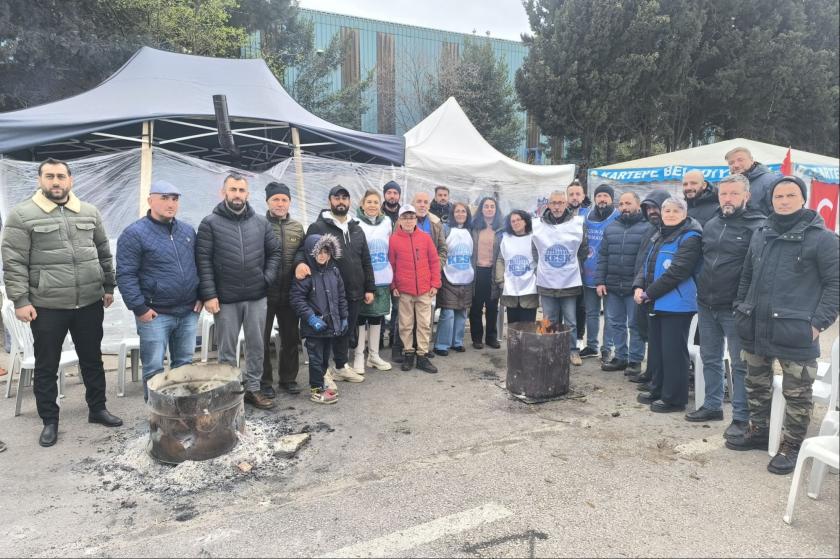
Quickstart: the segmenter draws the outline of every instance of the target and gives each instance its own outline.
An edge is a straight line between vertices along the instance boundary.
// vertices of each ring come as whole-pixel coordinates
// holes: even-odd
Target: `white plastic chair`
[[[273,323],[269,343],[275,343],[276,358],[279,363],[281,348],[279,334],[279,327],[275,316]],[[241,356],[247,350],[245,347],[245,341],[244,328],[241,328],[238,336],[236,349],[237,361],[237,368],[240,368]]]
[[[804,440],[800,449],[792,481],[786,510],[783,519],[789,525],[792,521],[792,516],[803,466],[804,462],[809,458],[813,459],[813,465],[807,493],[810,498],[817,499],[824,475],[824,467],[820,473],[815,472],[817,463],[821,463],[836,469],[840,467],[840,439],[837,432],[833,434],[814,437]]]
[[[199,329],[201,337],[201,345],[200,350],[202,363],[208,362],[209,356],[209,351],[211,350],[215,333],[215,323],[213,314],[203,308],[199,317]]]
[[[125,387],[126,363],[130,354],[132,382],[139,381],[139,355],[140,339],[136,332],[136,322],[133,313],[126,307],[119,290],[115,288],[113,304],[104,310],[103,328],[116,332],[118,361],[117,366],[117,377],[118,385],[117,396],[122,398],[125,394]]]
[[[35,367],[34,346],[34,341],[29,324],[18,320],[14,312],[14,304],[10,301],[4,300],[1,311],[5,328],[9,330],[15,352],[11,357],[12,361],[8,370],[7,393],[9,392],[15,370],[19,369],[14,416],[19,416],[23,397],[23,389],[31,384],[32,376]],[[59,399],[63,397],[64,371],[66,367],[78,364],[78,357],[73,350],[62,351],[59,362],[59,372],[57,382]]]
[[[838,391],[840,387],[840,338],[836,338],[832,346],[831,361],[827,373],[823,370],[828,379],[824,380],[819,378],[819,367],[818,371],[818,378],[814,380],[812,387],[812,401],[828,404],[828,414],[837,409],[838,399]],[[774,375],[769,430],[768,455],[773,456],[777,453],[781,441],[786,401],[783,394],[783,375]]]

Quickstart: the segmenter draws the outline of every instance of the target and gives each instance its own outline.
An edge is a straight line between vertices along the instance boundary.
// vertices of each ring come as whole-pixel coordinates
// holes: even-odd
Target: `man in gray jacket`
[[[248,203],[249,190],[248,181],[241,175],[232,172],[225,178],[222,189],[223,201],[217,205],[211,214],[203,219],[198,229],[196,245],[196,258],[199,276],[199,293],[208,311],[214,314],[219,348],[219,362],[237,366],[236,348],[240,330],[244,330],[246,351],[245,382],[245,402],[261,409],[271,409],[275,403],[260,392],[264,355],[263,337],[267,312],[267,289],[275,280],[280,268],[282,257],[281,245],[268,221],[256,213]]]
[[[122,420],[107,411],[105,394],[106,384],[101,354],[104,308],[112,304],[115,280],[111,253],[100,213],[94,206],[80,201],[71,191],[73,182],[69,165],[49,158],[39,166],[39,188],[33,197],[18,205],[9,213],[2,239],[2,252],[7,296],[14,303],[16,318],[30,324],[34,340],[35,367],[34,374],[34,391],[38,413],[44,424],[38,443],[45,447],[54,445],[57,441],[59,415],[57,377],[63,342],[69,330],[74,341],[89,408],[89,422],[114,427],[122,425]]]
[[[766,166],[753,160],[751,152],[746,147],[735,147],[724,155],[731,174],[742,174],[750,181],[750,198],[747,207],[757,211],[766,216],[770,215],[773,211],[770,195],[770,187],[783,176],[779,173],[773,172]]]

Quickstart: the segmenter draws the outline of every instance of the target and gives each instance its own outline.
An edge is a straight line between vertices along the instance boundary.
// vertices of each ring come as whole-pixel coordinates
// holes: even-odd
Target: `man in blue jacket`
[[[149,398],[146,386],[149,379],[164,370],[163,360],[168,345],[172,368],[192,363],[195,348],[197,315],[203,305],[198,297],[198,277],[195,260],[195,248],[196,232],[192,226],[176,219],[181,194],[178,188],[168,182],[160,180],[152,183],[148,200],[149,209],[146,216],[127,227],[119,237],[117,245],[117,281],[126,307],[135,314],[140,343],[140,357],[143,368],[144,398]]]

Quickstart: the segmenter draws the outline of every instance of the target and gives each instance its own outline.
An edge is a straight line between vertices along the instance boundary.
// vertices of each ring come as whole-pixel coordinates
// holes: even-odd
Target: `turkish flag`
[[[793,175],[793,168],[791,156],[791,147],[787,151],[785,158],[781,165],[781,174],[785,176],[789,176]]]
[[[811,179],[811,192],[809,198],[809,207],[817,211],[823,218],[827,229],[832,230],[836,230],[837,226],[838,204],[838,195],[840,192],[840,186],[836,184],[831,184]]]

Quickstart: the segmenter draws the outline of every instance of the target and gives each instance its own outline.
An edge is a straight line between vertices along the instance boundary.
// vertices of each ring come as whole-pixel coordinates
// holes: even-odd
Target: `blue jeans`
[[[606,340],[608,337],[615,346],[615,356],[618,360],[636,363],[641,363],[644,358],[645,350],[645,344],[639,332],[635,315],[636,311],[636,305],[633,299],[633,295],[619,295],[608,292],[606,300],[605,322],[607,326]],[[628,354],[628,328],[629,330],[629,357]]]
[[[598,296],[596,288],[583,287],[586,318],[586,347],[598,351],[599,345],[598,335],[600,328],[600,314],[602,306],[602,298]],[[611,349],[613,345],[613,341],[609,336],[609,331],[607,327],[607,320],[605,315],[603,330],[603,350],[607,350]]]
[[[567,297],[553,297],[544,295],[540,295],[540,301],[543,311],[543,317],[553,323],[560,322],[562,317],[563,324],[571,328],[572,334],[572,346],[571,351],[579,351],[575,344],[576,328],[576,302],[577,296]]]
[[[453,347],[463,347],[463,340],[467,315],[466,309],[456,309],[442,308],[440,314],[437,330],[434,348],[440,350],[448,350]]]
[[[172,369],[192,363],[196,345],[196,332],[198,313],[190,313],[183,317],[161,314],[151,321],[145,323],[136,318],[137,330],[140,340],[140,357],[142,364],[142,373],[144,388],[144,398],[148,399],[147,381],[164,370],[163,362],[168,347],[170,356],[170,368]]]
[[[722,410],[725,377],[723,368],[724,348],[724,337],[728,344],[728,350],[731,360],[733,391],[731,398],[734,420],[746,421],[750,418],[745,384],[746,372],[746,363],[740,358],[741,350],[740,340],[736,332],[734,317],[730,310],[712,310],[698,304],[698,327],[700,338],[700,355],[702,360],[705,385],[705,397],[703,407],[712,410]]]

